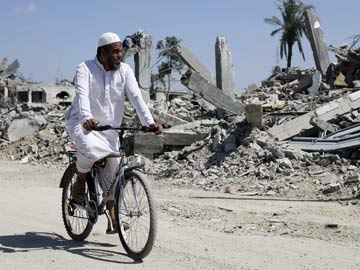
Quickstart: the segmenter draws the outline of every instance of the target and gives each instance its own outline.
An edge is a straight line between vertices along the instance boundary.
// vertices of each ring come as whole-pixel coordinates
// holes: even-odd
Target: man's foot
[[[85,181],[81,180],[82,179],[77,178],[75,182],[72,186],[71,191],[72,198],[73,198],[75,202],[80,203],[84,202],[86,198],[86,193],[85,195],[86,190]]]
[[[107,227],[106,234],[115,234],[119,231],[115,228],[110,228],[112,229],[108,228]]]
[[[116,229],[116,225],[113,225],[112,228],[107,228],[106,233],[107,234],[114,234],[118,232],[117,227]],[[125,231],[129,229],[130,227],[128,223],[126,222],[122,222],[122,225]]]

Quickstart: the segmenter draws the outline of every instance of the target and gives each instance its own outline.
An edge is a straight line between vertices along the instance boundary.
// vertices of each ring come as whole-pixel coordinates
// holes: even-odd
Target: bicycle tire
[[[115,200],[116,224],[120,240],[124,248],[129,256],[134,259],[142,259],[146,257],[151,251],[155,242],[157,227],[156,208],[155,203],[145,176],[138,171],[134,170],[127,173],[125,179],[125,185],[124,189],[126,189],[128,184],[130,183],[132,179],[136,180],[140,184],[144,191],[144,195],[146,199],[148,205],[149,217],[149,223],[148,236],[142,247],[136,250],[132,247],[128,241],[127,231],[132,229],[130,226],[133,226],[135,231],[136,224],[130,222],[128,225],[130,228],[126,229],[122,226],[123,218],[124,220],[123,214],[120,214],[122,206],[125,206],[121,196],[119,183],[118,183],[115,194]],[[125,199],[128,204],[130,200]],[[140,222],[140,217],[137,217],[138,221]],[[135,216],[130,218],[136,218]]]
[[[68,195],[71,194],[71,188],[73,179],[76,174],[76,165],[73,163],[69,165],[65,171],[63,176],[64,184],[62,192],[62,216],[64,225],[67,232],[70,237],[74,240],[78,241],[82,241],[86,239],[88,237],[92,230],[93,226],[93,224],[88,220],[81,233],[76,233],[74,232],[69,220],[67,217],[68,212],[69,200],[70,202]]]

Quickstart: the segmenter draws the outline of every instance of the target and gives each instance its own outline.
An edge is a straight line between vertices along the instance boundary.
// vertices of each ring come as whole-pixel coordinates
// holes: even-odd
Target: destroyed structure
[[[335,53],[338,63],[330,63],[328,53],[319,19],[313,9],[308,9],[306,16],[307,27],[316,65],[314,69],[302,70],[291,68],[285,69],[275,67],[270,77],[263,81],[260,86],[250,85],[242,95],[235,94],[232,57],[224,37],[217,37],[215,46],[216,72],[215,79],[211,73],[183,43],[173,48],[190,69],[182,76],[181,83],[189,89],[189,93],[166,92],[159,90],[150,94],[151,81],[150,54],[152,39],[141,30],[124,39],[125,57],[134,56],[136,77],[156,121],[162,123],[166,128],[163,137],[145,133],[137,133],[128,137],[128,151],[145,156],[145,172],[154,176],[155,180],[177,185],[197,187],[206,190],[223,190],[230,185],[232,192],[251,195],[315,197],[334,196],[350,198],[358,198],[360,193],[359,165],[360,125],[360,50],[345,45],[338,47],[330,46],[329,50]],[[71,143],[66,131],[63,115],[68,100],[73,96],[72,86],[50,86],[13,83],[11,75],[15,65],[1,65],[0,76],[1,80],[0,93],[4,99],[14,95],[16,102],[1,108],[0,149],[4,156],[23,162],[42,162],[61,165],[66,163],[65,151]],[[134,109],[127,103],[124,122],[132,126],[138,123]],[[25,109],[22,104],[29,106],[35,103],[44,103],[56,105],[40,111]],[[60,100],[58,94],[53,94],[55,88],[62,93]],[[172,96],[168,102],[164,95]]]

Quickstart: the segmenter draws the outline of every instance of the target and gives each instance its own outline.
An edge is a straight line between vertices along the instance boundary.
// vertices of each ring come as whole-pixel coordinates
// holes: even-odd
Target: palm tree
[[[271,37],[278,33],[282,31],[281,35],[280,44],[280,56],[282,60],[284,53],[287,58],[287,68],[291,67],[291,63],[293,50],[293,45],[297,42],[299,50],[304,60],[305,60],[304,52],[302,47],[301,40],[303,33],[307,34],[306,33],[304,18],[304,13],[305,9],[311,6],[306,6],[299,0],[283,0],[279,2],[278,1],[277,6],[280,11],[282,16],[282,20],[275,16],[268,18],[264,19],[265,22],[274,25],[279,28],[271,32]]]

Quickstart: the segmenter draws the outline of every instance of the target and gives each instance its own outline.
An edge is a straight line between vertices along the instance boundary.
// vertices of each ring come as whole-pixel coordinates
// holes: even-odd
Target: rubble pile
[[[211,132],[205,140],[197,142],[179,151],[174,151],[166,153],[158,159],[151,161],[146,167],[147,172],[156,175],[157,180],[171,184],[186,187],[196,187],[204,190],[221,191],[226,191],[226,186],[230,186],[233,192],[251,195],[285,196],[289,195],[303,197],[321,196],[341,191],[341,195],[357,196],[360,188],[360,180],[357,174],[360,170],[355,166],[357,163],[333,154],[308,153],[303,151],[294,149],[285,143],[278,143],[265,132],[252,128],[244,122],[238,123],[226,130],[223,122]]]
[[[44,111],[39,112],[35,112],[31,110],[22,110],[20,106],[6,110],[1,108],[2,113],[0,131],[1,136],[0,141],[0,152],[3,158],[11,160],[18,160],[22,163],[33,163],[50,164],[58,166],[65,166],[67,159],[65,153],[70,142],[70,139],[66,130],[63,112],[64,108],[58,107],[54,107]],[[20,125],[13,126],[19,121]],[[14,126],[12,131],[10,128]]]
[[[206,116],[205,113],[206,112],[204,108],[202,108],[198,101],[195,99],[190,99],[186,97],[178,97],[180,98],[175,98],[173,99],[169,102],[168,113],[189,122],[193,122],[195,120],[201,119]]]
[[[276,114],[288,114],[289,119],[308,112],[313,111],[330,102],[339,98],[344,95],[359,89],[353,88],[343,88],[325,89],[325,86],[328,87],[327,83],[322,81],[317,94],[310,94],[306,88],[302,88],[302,91],[298,91],[299,87],[299,80],[297,79],[290,82],[285,77],[290,74],[292,79],[294,79],[296,73],[300,77],[311,71],[309,70],[301,71],[297,69],[295,74],[293,69],[285,69],[282,71],[276,72],[269,78],[277,78],[276,85],[270,86],[274,81],[270,80],[263,82],[263,86],[260,87],[254,86],[241,95],[235,98],[244,104],[257,104],[261,105],[266,119],[267,118],[272,117]],[[275,123],[270,121],[268,124],[264,123],[266,127],[270,127]],[[312,79],[310,77],[310,83],[309,88],[311,85]]]
[[[55,84],[44,84],[27,81],[24,77],[18,70],[20,65],[17,59],[9,65],[7,64],[8,60],[5,56],[0,66],[0,155],[4,158],[12,160],[20,160],[23,164],[28,162],[52,164],[61,166],[65,164],[66,158],[65,153],[65,149],[70,140],[65,127],[65,122],[63,114],[65,109],[70,105],[75,92],[75,89],[71,82],[64,80],[59,81]]]

